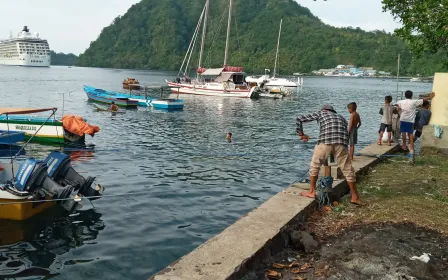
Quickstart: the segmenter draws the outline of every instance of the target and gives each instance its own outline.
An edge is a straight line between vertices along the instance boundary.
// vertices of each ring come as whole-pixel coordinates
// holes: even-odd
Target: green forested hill
[[[67,66],[76,65],[79,57],[71,53],[67,54],[63,53],[57,53],[53,51],[51,51],[51,65],[62,65]]]
[[[338,64],[354,64],[359,66],[374,67],[379,70],[394,72],[396,68],[397,54],[401,52],[403,73],[429,75],[444,69],[440,56],[427,56],[415,61],[402,41],[394,36],[380,31],[374,32],[366,32],[358,28],[337,28],[324,24],[307,9],[292,0],[234,0],[232,28],[232,36],[229,65],[243,66],[246,72],[260,72],[266,68],[273,68],[280,19],[284,18],[280,54],[280,73],[291,74],[295,72],[309,72],[317,69],[334,67]],[[187,49],[206,0],[143,0],[132,7],[124,16],[116,18],[112,24],[104,29],[97,40],[91,43],[90,47],[79,57],[79,65],[86,66],[120,68],[141,68],[171,70],[178,70]],[[212,0],[206,47],[206,67],[222,66],[223,61],[227,16],[225,12],[229,0]],[[197,66],[197,57],[193,57],[193,67]],[[195,53],[198,53],[200,40],[198,40]],[[217,39],[213,44],[215,33]]]

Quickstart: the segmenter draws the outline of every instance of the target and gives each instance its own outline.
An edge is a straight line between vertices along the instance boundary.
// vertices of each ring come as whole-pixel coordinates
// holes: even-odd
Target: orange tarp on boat
[[[67,115],[62,118],[63,128],[72,133],[81,136],[85,136],[83,135],[88,134],[93,137],[95,133],[99,132],[101,129],[97,126],[93,126],[84,121],[83,117],[71,115]]]

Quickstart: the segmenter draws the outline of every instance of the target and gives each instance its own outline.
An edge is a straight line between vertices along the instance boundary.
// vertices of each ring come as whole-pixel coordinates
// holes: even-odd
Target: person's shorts
[[[319,175],[320,168],[325,162],[330,154],[333,154],[338,165],[345,177],[348,182],[356,182],[356,175],[352,165],[349,153],[348,146],[338,144],[328,145],[323,144],[319,144],[315,146],[313,155],[312,160],[310,166],[310,176],[315,177]]]
[[[352,128],[352,129],[349,133],[349,145],[352,146],[356,145],[358,141],[358,133],[357,128]]]
[[[401,121],[400,124],[400,133],[404,133],[413,134],[414,132],[414,124],[411,122],[407,122]]]
[[[379,132],[385,132],[387,129],[387,132],[392,132],[392,124],[387,124],[381,123],[380,127]]]

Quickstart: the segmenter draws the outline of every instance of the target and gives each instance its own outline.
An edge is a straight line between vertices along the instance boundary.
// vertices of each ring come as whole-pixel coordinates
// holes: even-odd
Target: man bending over
[[[316,186],[319,172],[321,167],[326,161],[329,155],[333,154],[349,185],[351,193],[351,203],[362,207],[366,204],[360,201],[356,185],[356,176],[350,160],[348,147],[349,143],[348,126],[347,122],[342,116],[337,113],[331,105],[324,105],[321,111],[297,117],[297,132],[302,141],[307,142],[310,138],[303,133],[303,122],[319,121],[320,129],[320,133],[319,138],[315,147],[313,157],[310,166],[310,191],[301,193],[301,195],[311,198],[315,198],[316,194]]]

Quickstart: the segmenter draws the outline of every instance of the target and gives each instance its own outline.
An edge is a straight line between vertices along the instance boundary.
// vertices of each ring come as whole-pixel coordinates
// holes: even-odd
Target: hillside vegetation
[[[243,66],[246,72],[260,73],[266,68],[273,68],[280,19],[283,19],[283,26],[279,65],[281,74],[291,74],[295,72],[308,72],[322,68],[330,68],[340,64],[354,64],[392,72],[396,71],[397,53],[401,53],[403,73],[429,75],[444,68],[441,55],[425,56],[415,61],[403,41],[392,35],[382,31],[366,32],[358,28],[337,28],[324,24],[307,9],[292,0],[234,0],[231,42],[229,64]],[[132,6],[124,16],[116,18],[112,24],[104,29],[97,40],[91,43],[90,47],[79,57],[79,65],[97,67],[178,70],[180,66],[203,8],[205,0],[144,0]],[[229,0],[212,0],[206,46],[206,67],[222,66],[223,61],[227,17],[226,10]],[[192,57],[192,72],[197,65],[197,57]],[[199,51],[199,39],[195,51],[196,56]]]
[[[53,51],[51,51],[51,65],[62,65],[67,66],[76,65],[78,62],[78,56],[75,55],[71,53],[67,54],[63,53],[57,53]]]

